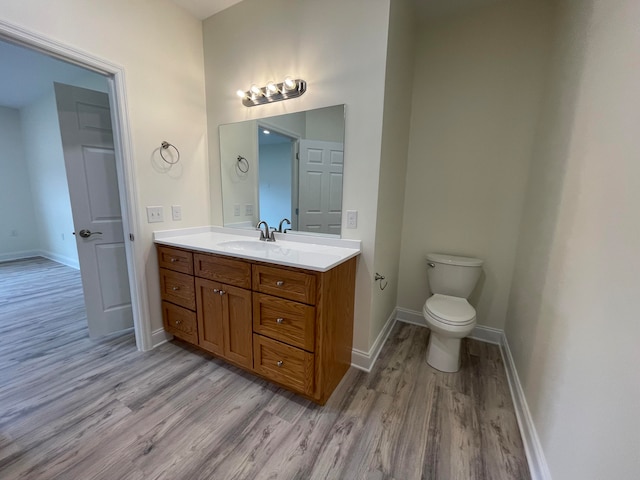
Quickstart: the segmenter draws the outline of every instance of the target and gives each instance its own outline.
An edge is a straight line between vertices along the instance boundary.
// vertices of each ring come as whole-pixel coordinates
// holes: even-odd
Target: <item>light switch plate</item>
[[[357,228],[357,222],[358,212],[355,210],[347,210],[346,215],[347,213],[347,228],[349,229],[353,229]]]
[[[163,206],[146,206],[148,223],[158,223],[164,221],[163,212]]]
[[[245,214],[246,216],[250,216],[253,215],[253,204],[246,204],[245,207]]]
[[[182,219],[182,215],[181,206],[179,205],[172,205],[171,209],[172,213],[172,217],[173,221],[181,221]]]
[[[235,204],[234,207],[234,216],[240,216],[241,214],[241,208],[240,204]]]

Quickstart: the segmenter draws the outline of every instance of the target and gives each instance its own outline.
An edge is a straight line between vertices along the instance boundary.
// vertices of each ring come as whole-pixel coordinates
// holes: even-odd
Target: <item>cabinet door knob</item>
[[[170,262],[173,263],[178,261],[178,259],[176,258],[172,258],[174,257],[170,258]]]
[[[220,290],[219,293],[220,296],[224,295],[226,292],[224,290]]]
[[[276,320],[277,324],[283,324],[284,320],[283,318],[277,318]]]
[[[276,286],[279,286],[280,287],[284,285],[284,281],[282,280],[278,280],[280,281],[276,281]]]
[[[180,325],[181,324],[181,320],[176,320],[175,323],[176,325]]]
[[[175,286],[173,287],[172,288],[173,291],[178,291],[179,289],[179,287],[177,286]]]
[[[216,288],[214,290],[213,288],[213,293],[215,293],[219,294],[220,290]]]
[[[278,367],[282,367],[283,365],[283,361],[278,361],[277,364]]]

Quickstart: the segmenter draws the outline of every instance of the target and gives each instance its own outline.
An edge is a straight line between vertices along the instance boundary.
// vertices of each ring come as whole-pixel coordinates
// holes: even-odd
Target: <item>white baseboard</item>
[[[172,335],[168,334],[165,330],[161,328],[153,331],[151,336],[152,342],[152,349],[172,339],[173,337]]]
[[[0,262],[5,262],[35,257],[42,256],[41,252],[37,250],[26,250],[28,251],[23,251],[0,254]]]
[[[396,319],[396,312],[394,310],[386,322],[384,327],[380,332],[376,340],[368,352],[365,352],[354,348],[352,351],[352,366],[366,372],[370,372],[395,323]]]
[[[524,394],[506,336],[502,332],[502,340],[500,343],[501,351],[517,419],[521,434],[532,480],[551,480],[551,476],[537,432]]]
[[[39,251],[39,256],[41,256],[70,267],[79,270],[80,268],[79,263],[77,258],[73,258],[61,255],[56,253],[45,251]]]

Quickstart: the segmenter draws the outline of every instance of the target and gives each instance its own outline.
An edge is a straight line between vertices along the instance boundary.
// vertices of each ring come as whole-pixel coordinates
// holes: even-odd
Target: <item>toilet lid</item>
[[[466,299],[462,298],[439,294],[435,294],[427,300],[425,307],[432,316],[446,324],[455,325],[463,325],[471,323],[475,320],[475,309],[468,303]]]

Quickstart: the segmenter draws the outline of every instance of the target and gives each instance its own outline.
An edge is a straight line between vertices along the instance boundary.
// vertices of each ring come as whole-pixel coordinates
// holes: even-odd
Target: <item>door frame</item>
[[[125,239],[125,247],[132,305],[136,345],[139,351],[151,350],[153,346],[145,279],[144,252],[140,243],[132,240],[126,241],[127,236],[133,239],[138,238],[139,226],[137,211],[138,200],[136,188],[135,170],[132,161],[132,146],[126,98],[124,67],[62,43],[46,36],[6,22],[0,19],[0,39],[16,44],[103,75],[107,78],[109,86],[109,98],[112,116],[116,165]]]

